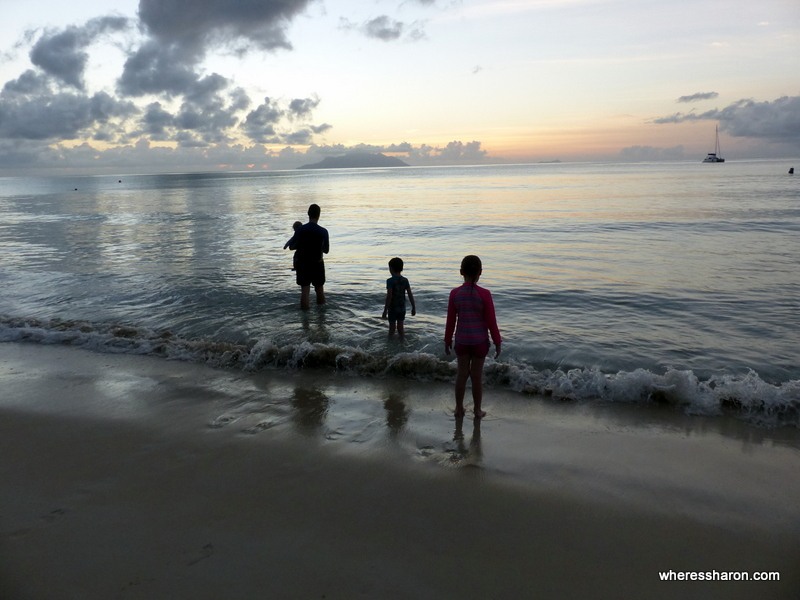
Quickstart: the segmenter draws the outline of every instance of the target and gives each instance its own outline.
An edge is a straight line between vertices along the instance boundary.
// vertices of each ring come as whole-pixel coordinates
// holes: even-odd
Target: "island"
[[[408,167],[409,165],[401,160],[394,157],[390,157],[380,153],[376,154],[364,153],[351,153],[346,155],[337,157],[328,157],[319,162],[298,167],[300,169],[321,169],[344,168],[364,168],[387,167]]]

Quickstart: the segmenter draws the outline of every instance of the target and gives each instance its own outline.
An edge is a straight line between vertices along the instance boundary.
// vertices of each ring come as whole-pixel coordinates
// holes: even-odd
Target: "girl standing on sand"
[[[482,273],[482,264],[479,256],[469,255],[462,260],[460,272],[464,279],[464,283],[450,292],[444,342],[446,355],[450,354],[455,331],[455,351],[458,363],[455,391],[456,406],[455,411],[456,418],[464,417],[465,412],[463,404],[467,380],[471,378],[475,419],[481,419],[486,413],[481,409],[482,399],[482,375],[484,362],[489,350],[489,332],[496,348],[495,358],[499,357],[501,350],[501,337],[497,324],[493,301],[489,290],[478,286],[477,283]]]

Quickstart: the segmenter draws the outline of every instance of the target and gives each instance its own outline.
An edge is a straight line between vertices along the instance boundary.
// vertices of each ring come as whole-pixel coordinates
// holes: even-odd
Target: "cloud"
[[[86,50],[97,38],[106,33],[120,31],[130,27],[128,18],[109,16],[90,20],[83,26],[70,26],[61,31],[49,31],[42,35],[33,46],[30,55],[31,62],[56,79],[79,90],[84,90],[84,82],[83,77],[89,56]]]
[[[311,162],[317,162],[327,156],[338,156],[353,152],[386,153],[396,155],[413,165],[450,165],[455,157],[466,157],[473,163],[485,162],[488,156],[477,141],[466,143],[454,141],[442,147],[423,144],[416,146],[407,142],[379,145],[359,144],[347,146],[341,144],[327,145],[310,144],[304,151],[288,145],[275,151],[259,144],[250,146],[236,143],[207,144],[190,132],[181,132],[179,145],[172,147],[154,145],[146,138],[133,139],[128,143],[101,150],[86,143],[73,147],[47,144],[31,140],[10,140],[0,138],[0,171],[7,169],[16,174],[37,170],[46,167],[56,171],[93,173],[130,171],[132,165],[145,172],[206,171],[210,169],[228,170],[265,169],[292,169]],[[155,120],[164,119],[166,129],[171,125],[168,113],[151,104],[146,112]],[[282,136],[302,138],[306,133],[301,129]]]
[[[389,41],[399,39],[403,32],[404,24],[394,20],[384,15],[375,18],[365,23],[362,28],[364,32],[367,36],[385,41]]]
[[[0,93],[0,139],[55,140],[73,140],[97,135],[99,126],[103,128],[102,138],[108,138],[112,122],[116,122],[114,129],[121,131],[124,122],[137,113],[137,108],[131,102],[114,98],[105,92],[98,92],[92,95],[55,91],[47,76],[28,70],[17,79],[6,83]]]
[[[723,131],[734,137],[745,137],[759,139],[771,142],[789,144],[795,147],[800,147],[800,96],[778,98],[773,101],[758,101],[746,99],[740,100],[722,109],[715,109],[699,113],[679,113],[655,119],[653,123],[662,124],[681,123],[685,122],[707,120],[717,121]]]
[[[312,0],[241,0],[233,4],[228,0],[140,0],[138,15],[147,38],[141,46],[132,50],[127,58],[118,85],[121,94],[136,96],[165,93],[171,95],[180,95],[196,85],[200,78],[196,70],[211,48],[230,48],[241,54],[251,50],[270,51],[292,48],[285,32],[292,19],[303,12]]]
[[[473,141],[465,144],[460,141],[452,141],[439,153],[440,157],[446,161],[457,162],[468,160],[482,161],[486,157],[487,152],[481,149],[481,142],[477,141]]]
[[[289,105],[289,113],[295,118],[306,118],[310,116],[312,111],[318,106],[320,102],[319,98],[307,98],[305,99],[293,99]]]
[[[716,92],[706,92],[704,93],[696,93],[691,95],[678,97],[677,103],[689,103],[704,100],[715,99],[720,95]]]
[[[312,161],[319,152],[375,151],[401,155],[418,164],[447,164],[460,161],[480,162],[487,157],[479,142],[452,142],[443,147],[404,142],[382,146],[320,146],[320,139],[334,126],[314,121],[314,114],[322,100],[316,96],[287,98],[269,95],[256,104],[232,78],[205,71],[205,59],[214,52],[246,53],[291,50],[287,26],[315,0],[140,0],[136,19],[110,15],[57,29],[30,30],[14,49],[20,54],[27,48],[30,67],[0,87],[0,169],[41,168],[94,170],[132,168],[150,171],[220,168],[244,168],[251,163],[263,168],[292,168]],[[383,41],[418,40],[425,36],[420,23],[397,20],[385,15],[351,26],[362,33]],[[112,78],[114,88],[87,77],[94,44],[110,40],[122,53],[122,60]],[[435,0],[408,0],[414,4],[432,6]]]
[[[307,120],[311,117],[312,111],[321,101],[317,98],[292,99],[287,105],[267,96],[263,103],[250,112],[246,117],[242,125],[242,129],[246,136],[256,143],[273,144],[306,145],[311,144],[314,136],[329,130],[332,126],[328,124],[316,125],[303,125],[295,129],[289,128],[284,122],[288,120],[292,122]]]
[[[228,0],[140,0],[138,14],[141,22],[151,36],[161,45],[171,45],[179,48],[185,56],[201,56],[210,45],[246,42],[261,50],[292,49],[285,31],[293,18],[302,13],[312,0],[241,0],[233,4]]]
[[[320,98],[300,98],[274,106],[266,104],[248,113],[252,103],[246,92],[227,77],[203,71],[203,61],[210,51],[233,49],[238,53],[292,48],[285,32],[292,18],[301,13],[313,0],[194,0],[140,0],[138,15],[139,40],[127,39],[123,66],[117,77],[115,97],[104,91],[92,93],[86,89],[85,73],[89,62],[89,47],[103,36],[130,32],[135,22],[128,18],[111,16],[92,19],[81,25],[27,33],[32,68],[5,84],[0,92],[0,139],[53,143],[65,140],[99,140],[126,145],[143,136],[157,142],[173,142],[182,147],[203,147],[213,144],[230,144],[242,134],[257,143],[308,143],[332,126],[309,124]],[[133,104],[143,98],[148,104]]]
[[[373,18],[360,24],[354,23],[345,18],[340,19],[340,28],[349,31],[355,30],[370,38],[386,42],[398,41],[402,38],[412,41],[418,41],[426,37],[422,23],[418,21],[408,24],[394,19],[386,15],[383,15]]]
[[[118,89],[121,94],[136,97],[151,94],[167,94],[171,96],[178,95],[187,92],[200,78],[194,71],[194,59],[187,59],[178,48],[170,47],[163,47],[157,43],[151,41],[144,44],[128,57],[124,65],[123,72],[118,81]]]
[[[671,148],[662,148],[647,146],[634,146],[623,148],[618,155],[620,159],[626,161],[651,161],[674,160],[680,160],[684,158],[684,150],[683,146],[679,145]]]
[[[139,132],[149,135],[153,140],[162,141],[168,139],[168,129],[174,126],[175,119],[173,115],[167,111],[163,109],[160,102],[152,102],[147,108],[142,120],[143,129]]]
[[[6,82],[1,93],[7,98],[21,96],[30,96],[43,94],[49,92],[49,87],[48,78],[34,71],[29,69],[22,74],[18,79]]]
[[[311,145],[305,156],[314,158],[318,160],[329,156],[340,156],[352,152],[379,153],[397,155],[414,165],[439,165],[471,163],[476,164],[485,162],[489,158],[488,152],[482,149],[480,141],[473,141],[466,143],[459,141],[451,141],[444,147],[422,144],[415,146],[407,142],[395,143],[387,145],[361,144],[346,146],[341,144],[329,145]]]
[[[242,127],[246,135],[252,140],[258,143],[270,143],[277,142],[277,134],[274,126],[283,118],[285,111],[275,102],[266,96],[263,103],[248,114]]]

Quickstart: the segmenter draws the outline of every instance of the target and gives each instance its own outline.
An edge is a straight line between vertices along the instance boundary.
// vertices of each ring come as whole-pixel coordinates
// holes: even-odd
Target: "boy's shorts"
[[[489,340],[480,344],[470,345],[460,344],[456,343],[454,346],[456,356],[461,357],[461,356],[473,358],[485,358],[488,354],[490,346]]]
[[[399,311],[392,309],[390,309],[387,314],[389,323],[404,322],[406,314],[406,310]]]

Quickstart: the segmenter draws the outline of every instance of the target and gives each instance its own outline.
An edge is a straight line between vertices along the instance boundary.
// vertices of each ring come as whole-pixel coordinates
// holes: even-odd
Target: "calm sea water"
[[[800,425],[800,178],[790,176],[785,160],[709,165],[698,163],[570,164],[213,174],[0,179],[0,340],[71,344],[101,351],[153,354],[245,369],[324,368],[365,376],[451,379],[455,369],[442,344],[448,290],[460,283],[459,263],[464,254],[479,254],[485,265],[481,283],[492,291],[505,344],[500,359],[486,363],[488,384],[584,401],[667,402],[697,413],[733,412],[760,423]],[[326,259],[328,305],[301,313],[290,252],[281,249],[312,201],[323,207],[320,223],[331,232],[331,252]],[[406,321],[406,340],[388,339],[382,312],[389,258],[403,257],[419,313]]]

